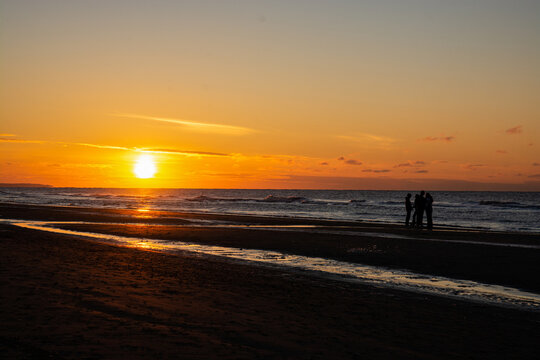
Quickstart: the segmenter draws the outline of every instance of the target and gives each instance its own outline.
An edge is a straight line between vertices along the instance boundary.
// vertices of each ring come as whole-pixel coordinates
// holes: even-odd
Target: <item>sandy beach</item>
[[[540,313],[499,307],[378,287],[340,282],[278,268],[266,268],[193,255],[171,255],[147,250],[122,247],[3,224],[0,228],[1,321],[0,346],[5,358],[232,358],[453,358],[537,358],[539,353]],[[5,219],[102,222],[115,224],[63,224],[64,228],[150,238],[171,239],[234,247],[250,247],[385,266],[506,285],[538,293],[538,251],[520,247],[482,246],[473,242],[510,243],[520,245],[534,245],[539,237],[525,234],[444,230],[421,232],[389,225],[201,214],[181,214],[0,204],[0,216]],[[262,225],[315,225],[328,231],[323,233],[216,227],[188,227],[203,220],[227,224]],[[350,236],[344,233],[351,228],[363,228],[367,234]],[[405,235],[412,238],[386,238],[375,234]],[[439,242],[446,239],[461,239],[463,243]]]

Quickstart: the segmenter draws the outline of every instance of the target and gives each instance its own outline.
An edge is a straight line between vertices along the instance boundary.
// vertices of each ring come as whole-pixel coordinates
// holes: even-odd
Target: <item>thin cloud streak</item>
[[[157,153],[178,155],[189,156],[230,156],[229,154],[213,152],[198,151],[186,150],[168,149],[158,148],[157,149],[151,148],[123,147],[120,146],[102,145],[86,143],[75,143],[57,142],[66,145],[75,145],[95,148],[106,149],[141,152],[150,153]]]
[[[80,143],[60,142],[53,142],[51,143],[55,143],[67,145],[74,145],[88,147],[104,149],[122,150],[127,151],[137,151],[137,149],[135,148],[124,147],[107,145],[102,145],[86,143]]]
[[[223,153],[211,152],[197,151],[185,150],[167,149],[157,148],[159,149],[149,148],[141,148],[143,149],[138,149],[139,151],[151,153],[177,154],[183,155],[212,156],[230,156],[229,154]]]
[[[518,126],[513,127],[506,130],[505,129],[505,133],[512,135],[518,134],[522,133],[523,129],[523,127],[522,125],[518,125]]]
[[[421,160],[413,161],[409,160],[409,161],[405,163],[401,163],[394,165],[394,168],[407,167],[419,167],[424,166],[426,165],[425,161],[419,161]]]
[[[451,142],[455,140],[455,137],[453,136],[445,136],[435,137],[430,136],[420,139],[416,140],[422,142],[434,142],[438,141],[443,142]]]
[[[357,133],[353,136],[347,135],[336,135],[333,137],[340,139],[360,143],[369,147],[378,148],[389,150],[393,148],[397,140],[393,138],[366,133]]]
[[[342,156],[337,159],[337,160],[342,161],[347,164],[350,165],[362,165],[362,162],[354,159],[346,159]]]
[[[47,141],[33,140],[15,139],[0,139],[0,142],[18,143],[47,143]]]
[[[478,168],[484,167],[487,165],[483,164],[465,164],[461,166],[464,167],[462,168],[469,170],[476,170]]]
[[[379,173],[387,173],[392,171],[388,169],[364,169],[366,170],[362,170],[362,172],[366,172]]]
[[[58,141],[29,140],[19,139],[0,139],[0,142],[15,143],[40,144],[52,144],[74,146],[90,147],[91,148],[104,149],[139,152],[168,154],[188,156],[231,156],[225,153],[211,152],[186,150],[155,148],[149,148],[127,147],[122,146],[106,145],[87,143],[78,143]]]
[[[223,134],[232,135],[244,135],[256,132],[256,130],[249,128],[239,126],[219,124],[196,122],[187,120],[167,118],[149,116],[134,114],[113,114],[113,116],[123,118],[127,118],[147,120],[170,123],[187,127],[191,128],[198,131],[219,133]]]

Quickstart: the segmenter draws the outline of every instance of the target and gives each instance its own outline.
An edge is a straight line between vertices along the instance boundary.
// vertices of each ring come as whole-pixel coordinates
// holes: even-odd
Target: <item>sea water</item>
[[[404,222],[404,201],[407,191],[306,190],[192,189],[129,189],[107,188],[9,188],[0,188],[0,201],[17,203],[87,207],[98,208],[137,209],[200,212],[223,214],[246,214],[264,216],[297,217],[321,219],[400,223]],[[433,191],[434,205],[434,224],[439,225],[501,231],[540,232],[540,192],[465,192]]]

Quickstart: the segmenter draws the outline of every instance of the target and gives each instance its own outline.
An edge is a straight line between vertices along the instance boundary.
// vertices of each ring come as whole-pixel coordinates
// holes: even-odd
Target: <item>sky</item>
[[[297,1],[145,1],[129,0],[57,1],[0,0],[0,183],[37,183],[58,186],[91,187],[398,189],[465,190],[540,190],[540,1],[459,0]],[[154,177],[136,178],[134,168],[141,155],[149,155],[156,166]]]

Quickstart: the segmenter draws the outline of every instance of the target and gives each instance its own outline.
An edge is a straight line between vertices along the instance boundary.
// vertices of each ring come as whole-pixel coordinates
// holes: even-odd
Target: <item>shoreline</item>
[[[535,358],[540,348],[538,341],[540,314],[489,306],[365,285],[344,283],[275,269],[228,263],[215,259],[167,255],[154,252],[102,244],[66,236],[0,225],[2,261],[0,265],[1,285],[0,315],[3,325],[0,331],[0,348],[7,358],[131,358],[168,357],[246,359],[258,357],[271,358],[318,358],[341,357],[452,359],[459,358]]]
[[[406,227],[400,222],[393,222],[358,220],[341,220],[311,217],[258,215],[239,213],[219,213],[200,211],[182,211],[124,208],[103,208],[47,204],[30,204],[0,201],[0,211],[5,208],[24,209],[22,220],[47,220],[51,218],[29,218],[25,210],[49,210],[53,211],[64,210],[69,212],[94,213],[99,216],[115,217],[131,219],[135,223],[143,219],[153,222],[166,223],[168,216],[175,218],[174,223],[182,218],[193,219],[207,219],[219,221],[234,222],[240,223],[244,222],[263,225],[273,225],[302,224],[340,226],[364,226],[374,229],[378,228],[407,230],[418,233],[428,233],[433,232],[425,227],[419,229]],[[496,230],[478,227],[468,227],[456,225],[436,224],[433,230],[439,232],[475,233],[516,236],[521,235],[526,237],[540,235],[540,232]]]
[[[414,273],[432,275],[511,287],[528,292],[540,293],[540,286],[535,275],[540,273],[540,244],[536,236],[529,234],[434,230],[430,231],[420,231],[399,226],[356,223],[337,223],[305,221],[300,219],[264,218],[259,217],[160,212],[128,210],[111,210],[11,205],[0,204],[0,217],[5,218],[19,218],[52,222],[55,228],[68,230],[141,238],[241,249],[255,249],[316,258],[322,258],[399,270],[405,269]]]
[[[147,238],[128,237],[100,232],[82,232],[62,229],[32,222],[12,223],[19,228],[71,236],[76,239],[81,239],[98,243],[152,251],[172,255],[204,257],[229,263],[236,263],[265,268],[272,268],[284,271],[329,279],[339,282],[348,282],[433,296],[452,298],[460,301],[471,302],[493,306],[540,312],[540,294],[502,286],[411,272],[407,270],[345,262],[336,260],[305,256],[248,248],[236,248],[175,241],[154,240]]]
[[[216,219],[239,219],[257,221],[270,224],[291,223],[302,222],[300,223],[339,225],[361,225],[377,227],[393,227],[404,228],[403,222],[390,222],[374,220],[341,220],[325,218],[290,216],[262,215],[255,215],[247,213],[221,212],[210,212],[193,210],[185,211],[160,209],[139,209],[131,208],[93,207],[47,204],[34,204],[0,201],[0,207],[13,206],[56,209],[66,209],[70,211],[92,211],[109,213],[112,215],[131,217],[133,213],[142,212],[148,212],[156,216],[169,214],[180,217],[193,217],[191,218],[206,217]],[[466,232],[475,232],[501,234],[507,234],[540,235],[540,231],[534,230],[525,230],[521,231],[511,230],[501,230],[491,229],[486,227],[474,226],[469,227],[460,225],[440,224],[436,223],[435,230]],[[410,229],[418,231],[427,231],[425,226],[421,229]]]

